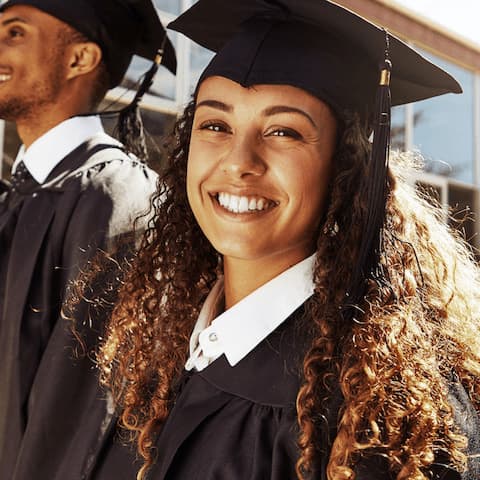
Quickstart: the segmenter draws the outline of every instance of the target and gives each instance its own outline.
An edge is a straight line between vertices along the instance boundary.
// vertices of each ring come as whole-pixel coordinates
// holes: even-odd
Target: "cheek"
[[[322,205],[325,201],[327,194],[329,190],[331,177],[331,170],[330,166],[325,166],[325,167],[314,173],[308,178],[309,186],[310,190],[316,193],[317,199]]]
[[[196,140],[194,135],[192,136],[189,151],[187,166],[187,183],[188,189],[194,190],[195,189],[199,190],[204,182],[205,182],[212,178],[215,174],[217,163],[218,153],[217,149],[212,147],[208,142],[204,142],[200,140]]]
[[[326,195],[328,191],[330,179],[330,170],[329,161],[320,165],[312,161],[306,169],[290,170],[289,175],[284,175],[284,184],[289,192],[290,196],[294,196],[297,201],[303,204],[303,207],[308,206],[308,210],[322,210]]]
[[[202,202],[202,189],[209,176],[209,168],[208,163],[205,158],[193,143],[190,148],[187,166],[187,176],[186,181],[187,191],[187,195],[190,205],[196,216],[198,213],[198,209]]]
[[[312,168],[309,175],[304,176],[298,180],[298,194],[301,199],[299,215],[303,218],[304,223],[310,225],[310,228],[316,230],[320,223],[327,208],[328,196],[330,180],[330,168],[328,164],[321,168]]]

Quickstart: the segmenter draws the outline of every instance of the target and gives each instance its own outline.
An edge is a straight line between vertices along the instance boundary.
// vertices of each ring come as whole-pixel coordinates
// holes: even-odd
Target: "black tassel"
[[[348,301],[349,306],[353,306],[362,300],[367,286],[366,282],[371,277],[383,285],[389,284],[380,262],[380,254],[382,249],[387,193],[386,185],[390,145],[391,111],[390,78],[392,65],[389,59],[389,49],[388,34],[386,34],[386,47],[385,58],[380,67],[380,82],[377,88],[372,150],[366,177],[367,215],[364,226],[364,231],[360,246],[356,265],[353,272]]]
[[[154,61],[151,67],[146,73],[132,102],[121,110],[118,115],[117,125],[115,129],[115,133],[120,142],[126,147],[126,150],[134,154],[141,160],[146,161],[148,156],[144,129],[139,107],[139,105],[144,95],[152,85],[155,76],[161,63],[163,55],[163,44],[162,48],[158,51]]]

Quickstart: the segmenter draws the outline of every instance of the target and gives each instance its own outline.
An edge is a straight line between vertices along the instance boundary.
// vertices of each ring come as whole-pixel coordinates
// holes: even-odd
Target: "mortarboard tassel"
[[[391,110],[390,79],[392,66],[389,56],[389,37],[386,31],[386,43],[385,58],[380,68],[380,80],[376,94],[374,118],[373,141],[368,171],[366,176],[368,184],[366,188],[367,202],[367,217],[365,222],[364,231],[358,255],[356,266],[353,272],[348,301],[348,306],[355,306],[364,297],[366,286],[365,279],[374,278],[382,284],[387,284],[388,282],[380,262],[380,255],[383,239],[383,229],[385,218],[387,174],[390,144]]]
[[[120,142],[124,144],[127,150],[135,155],[142,160],[146,162],[148,155],[143,124],[140,112],[139,105],[144,95],[152,85],[156,73],[162,61],[165,42],[167,37],[165,36],[162,46],[158,51],[151,68],[147,71],[142,81],[132,102],[122,109],[119,113],[116,129],[116,134]]]

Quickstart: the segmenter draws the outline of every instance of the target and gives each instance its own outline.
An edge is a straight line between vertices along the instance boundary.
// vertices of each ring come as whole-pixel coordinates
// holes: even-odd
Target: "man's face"
[[[22,5],[15,5],[0,14],[0,118],[16,122],[36,117],[39,113],[55,104],[64,81],[66,69],[66,57],[60,34],[65,25],[55,18],[33,7]]]

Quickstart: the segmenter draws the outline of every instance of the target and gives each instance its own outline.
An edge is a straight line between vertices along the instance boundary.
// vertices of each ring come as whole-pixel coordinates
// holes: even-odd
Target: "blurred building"
[[[460,82],[464,91],[463,95],[451,94],[417,103],[395,108],[393,114],[392,142],[395,148],[421,151],[425,161],[424,171],[411,180],[424,188],[444,205],[452,207],[459,218],[464,218],[470,209],[467,220],[458,227],[463,229],[467,238],[478,248],[480,243],[476,236],[480,228],[472,219],[480,207],[480,48],[438,26],[432,25],[428,19],[414,15],[391,0],[336,0],[341,4],[378,24],[383,25],[455,76]],[[176,77],[161,68],[149,93],[144,97],[143,114],[147,130],[156,144],[162,145],[165,134],[173,124],[176,116],[190,99],[195,84],[201,71],[211,57],[211,53],[195,45],[178,33],[169,32],[177,50],[178,72]],[[116,109],[133,97],[131,89],[148,68],[149,62],[135,58],[121,87],[112,90],[102,108]],[[3,153],[0,174],[7,178],[20,142],[12,124],[0,122],[0,147]],[[154,0],[165,25],[196,0]],[[107,116],[105,123],[108,131],[112,129],[112,122]],[[153,156],[161,159],[161,148]]]
[[[480,47],[432,23],[429,19],[418,16],[391,0],[337,0],[340,4],[381,25],[415,47],[418,51],[453,75],[462,84],[463,94],[459,95],[450,94],[393,109],[392,143],[395,148],[420,151],[425,161],[424,171],[413,180],[444,205],[447,219],[448,207],[456,220],[450,218],[450,222],[461,230],[467,239],[476,247],[480,247],[478,235],[480,231],[480,143]]]

